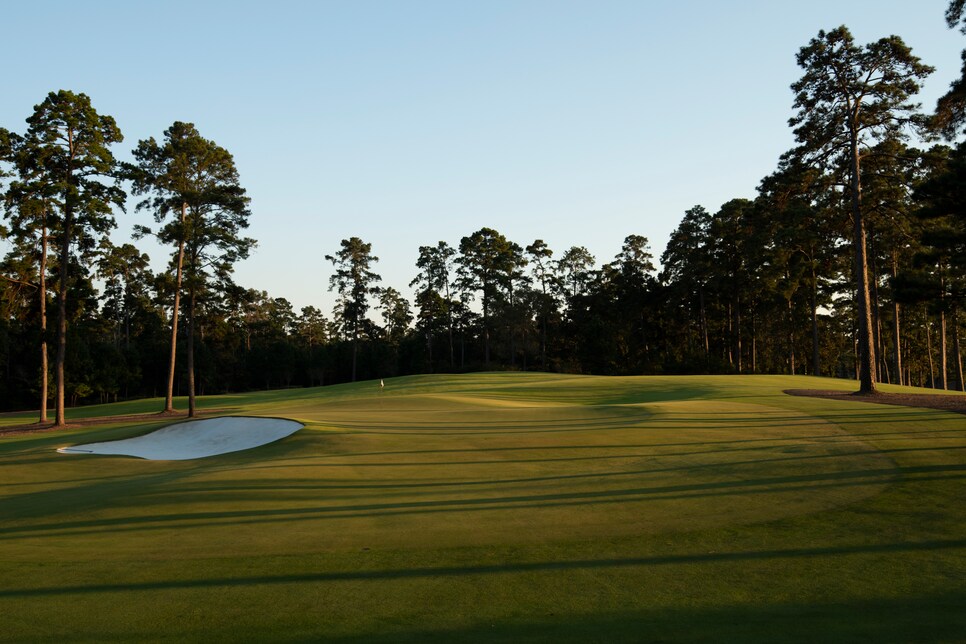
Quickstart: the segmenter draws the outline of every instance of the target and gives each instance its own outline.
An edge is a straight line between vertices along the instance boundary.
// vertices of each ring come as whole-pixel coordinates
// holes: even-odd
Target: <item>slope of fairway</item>
[[[961,606],[966,594],[965,417],[932,410],[785,396],[785,388],[850,388],[847,382],[798,377],[586,377],[537,374],[476,374],[463,376],[423,376],[360,384],[225,397],[208,405],[251,416],[283,416],[304,423],[306,429],[267,446],[197,461],[155,462],[96,456],[66,458],[51,452],[56,446],[140,436],[166,423],[114,424],[0,439],[0,605],[12,639],[269,639],[422,640],[428,637],[481,641],[758,639],[762,640],[955,639],[966,625]]]

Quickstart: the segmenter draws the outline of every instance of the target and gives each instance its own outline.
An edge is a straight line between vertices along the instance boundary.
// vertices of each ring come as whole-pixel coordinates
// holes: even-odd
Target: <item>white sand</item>
[[[145,435],[129,439],[64,447],[57,449],[62,453],[81,453],[125,455],[151,460],[188,460],[248,449],[267,444],[288,436],[304,427],[296,421],[274,418],[240,417],[220,417],[173,424]]]

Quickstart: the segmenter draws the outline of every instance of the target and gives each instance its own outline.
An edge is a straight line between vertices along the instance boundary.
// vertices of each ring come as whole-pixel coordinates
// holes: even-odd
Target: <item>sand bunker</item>
[[[183,422],[171,425],[142,436],[123,440],[79,445],[59,448],[57,452],[121,455],[133,456],[150,460],[184,460],[200,458],[258,447],[291,435],[303,427],[301,423],[287,419],[248,417],[221,417]]]

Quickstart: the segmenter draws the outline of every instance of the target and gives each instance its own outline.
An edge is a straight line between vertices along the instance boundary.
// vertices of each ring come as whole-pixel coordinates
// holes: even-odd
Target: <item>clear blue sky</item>
[[[330,265],[322,259],[353,235],[372,243],[384,283],[408,293],[418,246],[445,240],[451,244],[485,225],[524,245],[542,237],[558,254],[572,245],[586,245],[600,262],[612,259],[628,233],[647,236],[657,257],[686,209],[698,203],[713,211],[731,197],[753,197],[759,180],[774,169],[779,155],[792,146],[790,85],[801,75],[793,56],[819,30],[847,24],[860,44],[898,33],[935,72],[920,99],[930,108],[957,75],[966,38],[944,26],[945,0],[677,1],[528,1],[128,2],[34,0],[3,3],[1,126],[22,132],[24,120],[49,91],[63,88],[88,94],[97,110],[115,117],[127,140],[115,152],[124,160],[139,139],[160,135],[175,120],[189,121],[233,154],[253,203],[250,235],[260,240],[258,250],[235,271],[238,283],[329,312],[334,298],[327,290]],[[150,223],[150,215],[131,211],[119,215],[115,242],[125,241],[134,223]],[[142,243],[160,269],[165,251]]]

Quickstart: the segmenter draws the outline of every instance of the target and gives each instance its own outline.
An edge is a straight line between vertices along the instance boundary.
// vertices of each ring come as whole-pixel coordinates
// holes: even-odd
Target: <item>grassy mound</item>
[[[307,425],[290,438],[256,449],[194,461],[152,462],[121,457],[56,455],[56,446],[137,436],[170,421],[127,422],[0,438],[0,605],[9,639],[169,639],[422,641],[429,637],[466,641],[769,640],[956,640],[966,631],[966,423],[963,416],[935,410],[786,396],[783,389],[849,389],[852,383],[803,377],[676,377],[605,378],[506,373],[415,377],[321,388],[209,398],[204,404],[225,413],[288,417]],[[156,400],[77,410],[84,415],[130,415],[157,408]]]

